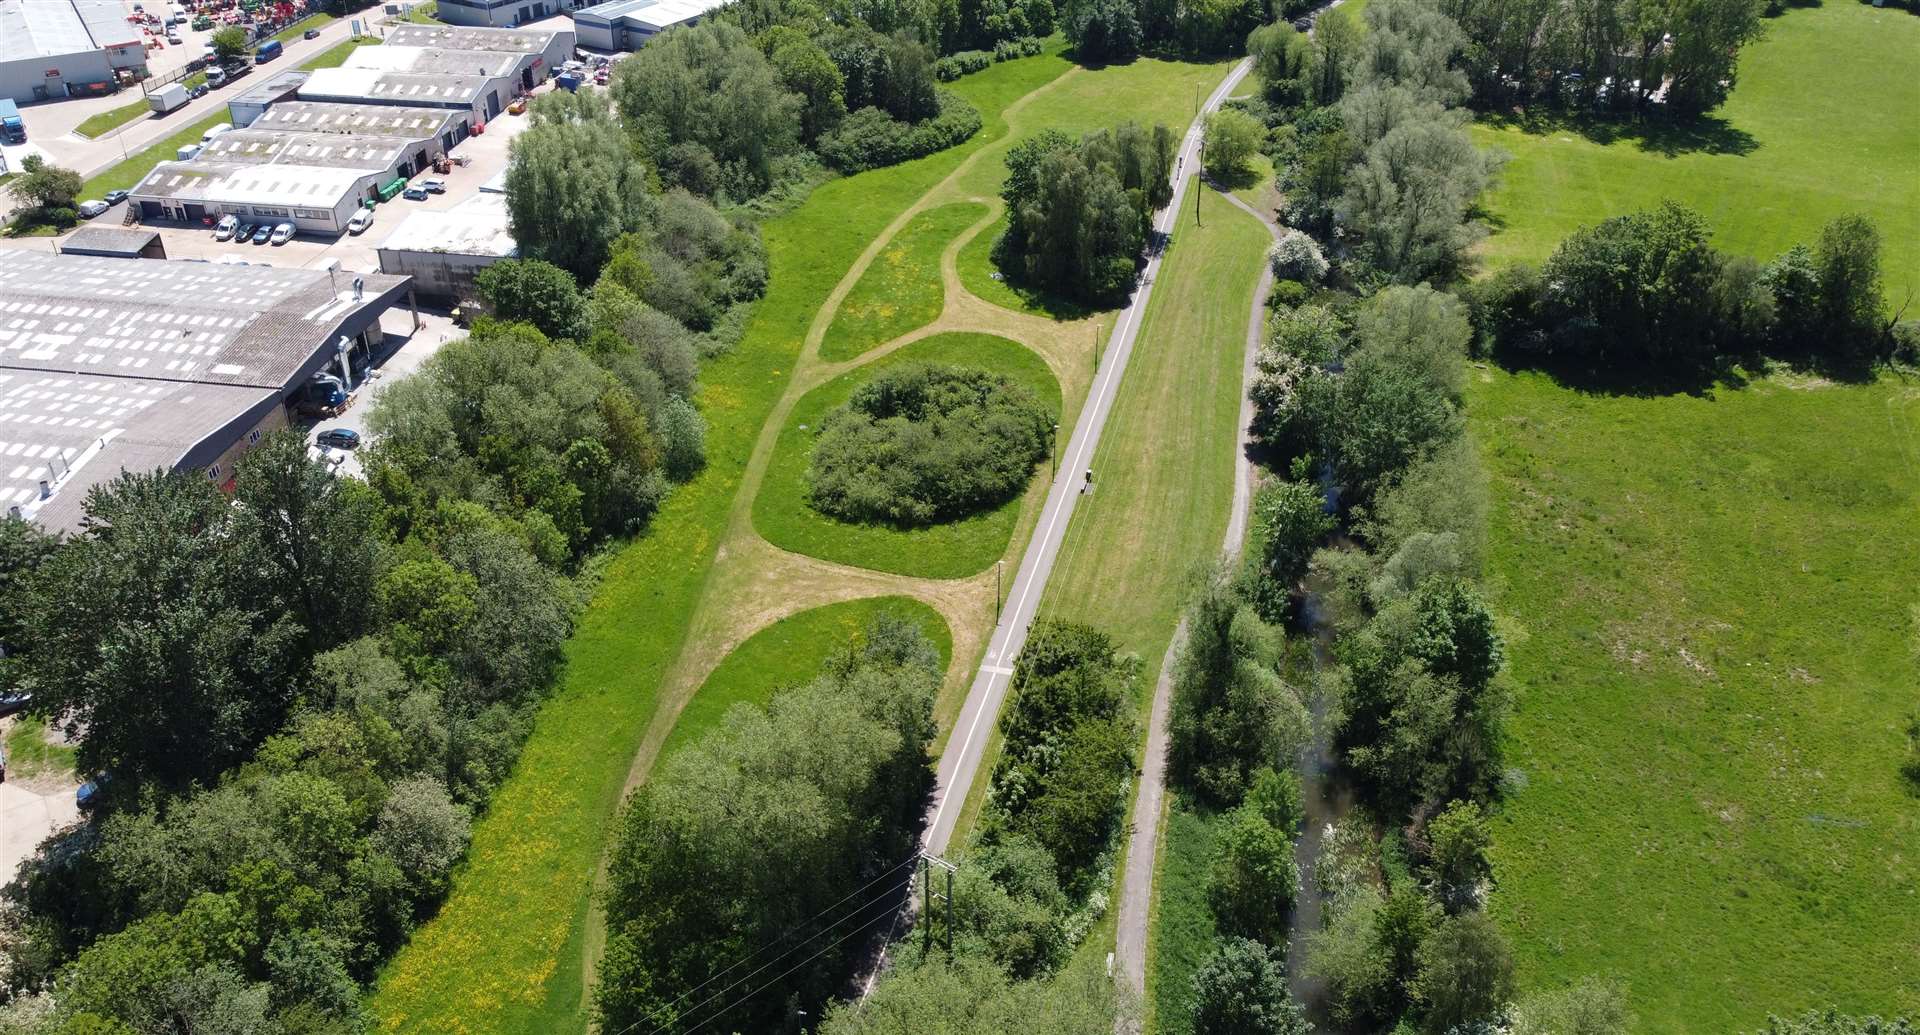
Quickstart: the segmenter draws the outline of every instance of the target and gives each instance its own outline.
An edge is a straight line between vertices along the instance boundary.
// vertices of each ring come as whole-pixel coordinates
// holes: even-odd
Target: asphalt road
[[[923,849],[938,856],[947,850],[966,794],[976,778],[986,744],[1003,703],[1014,661],[1021,651],[1076,505],[1087,486],[1087,474],[1133,347],[1160,265],[1162,252],[1151,254],[1129,306],[1122,310],[1101,359],[1093,388],[1069,439],[1059,471],[1048,494],[1037,529],[1006,593],[1006,604],[939,764]],[[1200,168],[1201,120],[1197,117],[1181,141],[1176,167],[1173,199],[1153,222],[1155,232],[1167,236],[1178,216],[1191,175],[1184,161],[1193,158],[1195,172]],[[1251,62],[1243,59],[1206,100],[1201,113],[1214,111],[1250,70]]]

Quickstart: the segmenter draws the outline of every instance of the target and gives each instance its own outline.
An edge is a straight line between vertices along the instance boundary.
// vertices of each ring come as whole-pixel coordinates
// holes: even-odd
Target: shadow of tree
[[[1519,111],[1482,114],[1481,123],[1496,128],[1515,129],[1533,136],[1569,131],[1597,144],[1607,145],[1624,140],[1635,142],[1641,149],[1670,158],[1689,153],[1748,155],[1761,146],[1755,137],[1716,115],[1701,115],[1688,118],[1650,114],[1592,114],[1538,107]]]

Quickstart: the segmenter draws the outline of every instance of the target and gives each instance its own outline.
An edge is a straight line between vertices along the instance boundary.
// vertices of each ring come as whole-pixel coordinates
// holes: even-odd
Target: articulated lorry
[[[0,142],[15,144],[26,142],[26,133],[23,120],[14,101],[0,97]]]

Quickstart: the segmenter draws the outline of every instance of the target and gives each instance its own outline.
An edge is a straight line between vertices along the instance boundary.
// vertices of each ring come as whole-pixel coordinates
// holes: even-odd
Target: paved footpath
[[[1007,593],[1007,602],[937,769],[937,781],[923,843],[925,851],[937,855],[947,852],[966,795],[977,775],[986,744],[1003,702],[1014,662],[1023,647],[1075,507],[1086,484],[1086,476],[1134,344],[1165,249],[1152,253],[1130,304],[1121,313],[1107,344],[1090,396],[1074,428],[1033,537]],[[1183,174],[1188,157],[1200,168],[1202,120],[1196,116],[1177,152],[1174,197],[1154,221],[1153,230],[1164,239],[1177,219],[1190,176]],[[1249,72],[1251,61],[1243,59],[1208,97],[1200,113],[1213,112]]]

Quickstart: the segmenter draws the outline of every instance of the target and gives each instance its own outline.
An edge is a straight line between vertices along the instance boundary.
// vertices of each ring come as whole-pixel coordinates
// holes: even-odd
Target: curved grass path
[[[978,574],[1005,555],[1022,511],[1047,489],[1043,478],[1032,479],[1026,492],[989,511],[924,527],[909,528],[842,521],[817,511],[808,503],[808,472],[817,431],[822,421],[858,388],[889,367],[918,362],[981,368],[999,374],[1029,390],[1059,421],[1062,407],[1060,388],[1044,360],[1017,341],[975,332],[941,332],[917,339],[808,393],[797,403],[780,433],[767,477],[755,499],[753,510],[755,530],[773,545],[799,554],[898,574],[934,578],[961,578]]]
[[[563,682],[540,711],[518,767],[475,827],[472,849],[440,911],[387,966],[368,1005],[378,1032],[579,1032],[587,1027],[587,992],[602,935],[591,903],[605,835],[620,798],[648,774],[690,699],[726,656],[764,627],[801,611],[851,599],[908,594],[937,612],[952,633],[951,659],[935,717],[948,728],[992,626],[992,571],[961,579],[908,577],[797,555],[771,545],[754,530],[753,506],[794,406],[812,389],[927,336],[946,331],[991,334],[1019,341],[1043,360],[1061,390],[1067,422],[1076,415],[1090,382],[1099,317],[1068,323],[997,307],[964,292],[954,265],[960,248],[999,219],[1000,156],[1017,137],[1047,125],[1078,133],[1113,120],[1112,98],[1124,99],[1141,121],[1186,122],[1188,87],[1218,81],[1226,66],[1147,61],[1085,73],[1055,53],[998,64],[952,85],[982,111],[986,126],[967,143],[928,158],[828,183],[796,210],[764,224],[771,284],[739,346],[703,369],[700,405],[709,420],[709,468],[669,498],[649,534],[615,554],[569,645]],[[935,322],[843,361],[822,357],[821,345],[836,314],[881,253],[919,214],[956,202],[979,206],[978,218],[939,253],[944,302]],[[1039,508],[1024,505],[1010,537],[1009,552],[1024,544]]]
[[[944,668],[952,659],[952,634],[938,611],[912,597],[882,596],[835,603],[790,615],[756,632],[731,653],[710,674],[684,710],[659,753],[662,760],[717,727],[731,708],[742,703],[762,707],[779,691],[811,681],[834,654],[854,641],[874,618],[884,614],[902,618],[919,628],[937,650]]]
[[[962,201],[923,212],[904,228],[867,268],[839,308],[822,341],[821,358],[831,361],[853,360],[871,349],[935,321],[943,310],[945,293],[940,270],[942,255],[948,243],[975,223],[988,211],[985,205]]]

